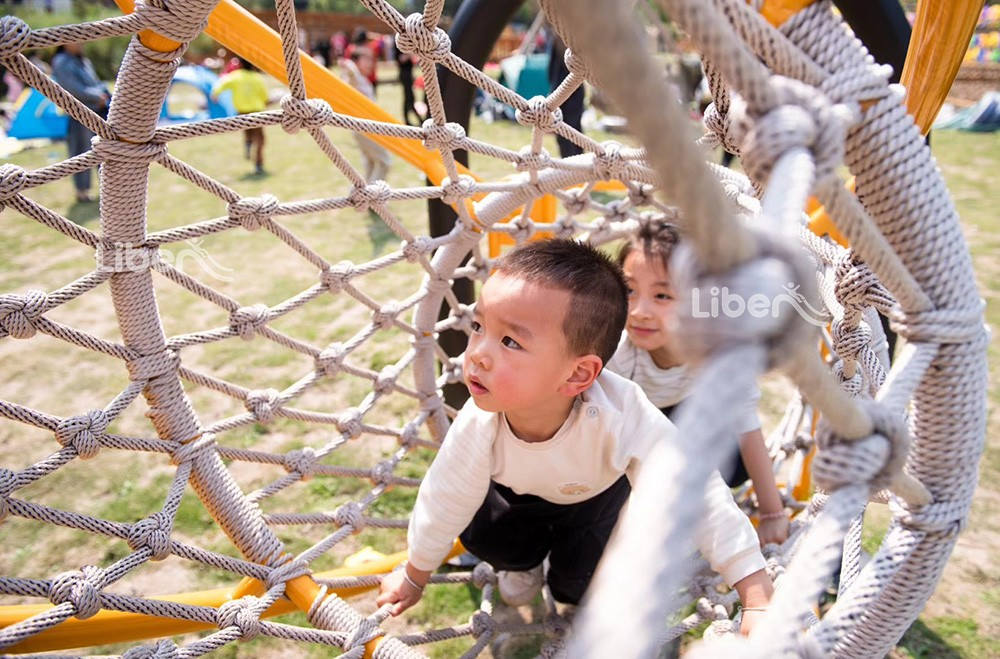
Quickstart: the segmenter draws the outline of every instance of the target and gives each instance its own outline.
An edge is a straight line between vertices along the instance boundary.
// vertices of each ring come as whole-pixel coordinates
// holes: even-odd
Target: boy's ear
[[[589,354],[576,358],[575,362],[575,366],[570,376],[561,386],[559,392],[568,396],[573,397],[588,389],[593,382],[600,373],[603,367],[603,362],[601,358],[593,354]]]

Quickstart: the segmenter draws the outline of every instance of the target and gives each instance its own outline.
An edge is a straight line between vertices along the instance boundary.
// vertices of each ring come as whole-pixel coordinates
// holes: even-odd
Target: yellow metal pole
[[[14,653],[40,652],[164,637],[215,629],[215,626],[197,621],[161,617],[135,613],[104,610],[85,620],[72,618],[6,649]],[[342,567],[308,576],[304,576],[289,580],[286,584],[286,599],[278,600],[262,614],[262,618],[277,616],[299,610],[308,611],[320,589],[317,580],[388,573],[406,558],[405,550],[351,567]],[[261,596],[265,591],[265,585],[256,579],[244,578],[234,587],[151,597],[151,599],[212,608],[217,608],[228,601],[247,595]],[[0,629],[15,624],[53,608],[50,604],[40,605],[17,605],[0,607]],[[344,599],[375,588],[375,586],[355,586],[329,590]],[[465,551],[457,539],[448,558]]]

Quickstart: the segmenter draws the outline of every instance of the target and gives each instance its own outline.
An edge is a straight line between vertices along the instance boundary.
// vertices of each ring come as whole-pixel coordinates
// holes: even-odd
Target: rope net
[[[24,402],[0,401],[0,416],[19,425],[6,436],[38,436],[30,455],[7,455],[0,476],[0,519],[12,533],[43,523],[107,538],[115,552],[71,551],[61,573],[0,577],[0,590],[11,602],[50,602],[0,629],[0,649],[25,651],[62,623],[114,611],[176,619],[211,632],[188,642],[162,640],[127,650],[128,657],[196,656],[257,636],[341,647],[347,656],[420,657],[411,646],[462,636],[474,637],[466,656],[476,656],[504,633],[546,633],[543,656],[651,656],[665,642],[710,619],[712,636],[745,654],[885,655],[929,597],[968,511],[984,435],[985,335],[970,263],[950,200],[922,138],[905,113],[900,95],[826,2],[815,2],[775,29],[744,3],[663,1],[663,9],[689,33],[703,55],[715,99],[703,140],[741,154],[748,176],[708,165],[644,45],[626,2],[542,2],[568,47],[569,78],[547,97],[523,98],[456,57],[439,22],[444,2],[429,0],[422,12],[404,17],[385,1],[363,3],[395,32],[397,47],[420,58],[431,118],[420,128],[354,117],[308,94],[291,0],[276,2],[289,93],[278,110],[174,126],[156,126],[159,109],[185,45],[203,30],[214,1],[184,3],[146,2],[120,18],[35,30],[11,15],[0,18],[0,62],[97,134],[91,152],[36,170],[0,165],[0,203],[94,251],[96,267],[59,288],[0,295],[0,351],[23,352],[23,340],[62,342],[123,366],[121,387],[68,412],[41,411]],[[472,583],[482,589],[482,604],[465,624],[393,637],[380,629],[388,610],[358,611],[336,594],[377,584],[380,575],[332,576],[317,573],[378,533],[402,533],[426,455],[442,438],[455,411],[442,400],[442,386],[461,381],[461,362],[440,349],[435,337],[445,330],[469,331],[470,309],[451,292],[454,280],[485,280],[492,263],[484,232],[504,232],[518,245],[542,232],[604,244],[664,218],[682,224],[691,241],[676,265],[677,291],[707,291],[724,284],[737,293],[779,295],[794,281],[799,302],[823,300],[812,325],[786,305],[780,317],[684,319],[682,337],[704,366],[677,424],[692,456],[687,465],[660,465],[658,479],[637,483],[630,507],[645,517],[642,530],[625,524],[602,565],[568,642],[568,626],[547,597],[545,622],[508,624],[493,615],[494,574],[488,565],[434,577],[436,583]],[[749,640],[729,635],[735,592],[722,593],[703,563],[664,560],[687,536],[700,512],[685,492],[699,488],[726,452],[729,420],[717,412],[761,373],[777,366],[800,388],[770,440],[776,458],[802,460],[819,417],[816,493],[794,521],[790,540],[765,552],[778,588],[760,634]],[[311,138],[330,162],[326,173],[346,180],[347,194],[295,200],[245,195],[171,153],[171,142],[278,124]],[[306,281],[273,294],[210,285],[160,257],[162,247],[232,235],[296,261]],[[134,36],[122,63],[108,120],[97,116],[30,63],[24,50],[147,30],[162,38]],[[399,187],[365,179],[329,136],[339,130],[416,141],[441,155],[434,185]],[[529,143],[518,152],[471,138],[445,115],[436,67],[444,67],[516,109],[517,121],[532,130]],[[132,454],[147,456],[127,464],[161,475],[162,505],[110,519],[53,496],[47,482],[66,487],[113,472]],[[160,563],[180,560],[242,578],[236,598],[215,606],[148,597],[129,588]],[[148,174],[154,165],[215,198],[225,211],[216,217],[150,232],[147,220]],[[563,123],[558,106],[586,80],[600,87],[626,115],[641,148],[596,141]],[[30,199],[30,189],[101,166],[101,223],[94,232]],[[360,261],[330,232],[330,245],[301,238],[310,217],[332,225],[352,210],[376,215],[401,244],[386,255]],[[879,554],[861,569],[860,518],[869,499],[890,502],[894,519]],[[459,219],[447,236],[429,237],[406,209],[437,198],[455,207]],[[847,250],[804,229],[802,209],[809,193],[817,195],[852,246]],[[79,328],[59,321],[59,313],[102,294],[117,318],[117,327]],[[227,541],[203,543],[176,528],[191,498],[188,483]],[[505,163],[517,173],[494,180],[476,180],[455,163],[460,148]],[[890,369],[876,310],[890,316],[908,346]],[[820,621],[811,606],[842,559],[840,598]],[[558,134],[585,149],[579,157],[555,158],[541,147],[548,134]],[[265,616],[292,602],[312,626],[266,621]],[[300,365],[297,377],[268,379],[268,358]],[[842,162],[857,175],[858,201],[836,176]],[[696,603],[691,616],[665,624],[682,599]],[[600,181],[621,181],[620,195],[594,195]],[[832,374],[815,350],[821,336],[832,355]],[[539,209],[549,193],[558,201],[559,211],[546,218]],[[317,511],[300,507],[316,491],[328,495]],[[164,311],[169,288],[188,300]],[[616,43],[616,58],[600,56],[607,43]]]

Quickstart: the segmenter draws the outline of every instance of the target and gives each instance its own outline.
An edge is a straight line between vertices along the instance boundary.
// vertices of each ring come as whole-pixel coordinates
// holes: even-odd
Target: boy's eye
[[[506,347],[514,349],[521,349],[520,345],[517,341],[512,338],[508,336],[504,336],[501,342]]]
[[[629,287],[626,287],[626,289],[627,295],[631,296],[634,292],[633,288]]]
[[[669,301],[674,299],[672,295],[664,293],[656,294],[656,298],[659,300]]]
[[[471,330],[475,333],[479,333],[480,332],[482,328],[481,324],[477,321],[473,320],[470,325]]]

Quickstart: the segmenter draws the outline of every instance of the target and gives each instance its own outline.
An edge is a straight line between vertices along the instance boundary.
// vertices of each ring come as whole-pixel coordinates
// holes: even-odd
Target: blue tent
[[[500,65],[501,73],[500,82],[525,98],[529,99],[535,96],[545,96],[551,91],[548,79],[548,73],[549,53],[536,53],[531,55],[516,54],[501,60]]]
[[[15,106],[15,117],[8,132],[8,136],[20,139],[42,138],[57,139],[65,139],[69,119],[62,110],[39,92],[33,89],[26,89]],[[171,86],[179,83],[192,86],[201,94],[203,103],[205,109],[194,112],[170,111],[169,94],[161,109],[160,122],[173,123],[234,116],[237,114],[233,105],[230,92],[225,92],[216,100],[211,100],[211,90],[219,77],[206,67],[185,65],[178,68],[172,80]]]
[[[978,132],[992,132],[1000,129],[1000,92],[989,91],[985,93],[976,104],[957,112],[950,117],[935,122],[933,126],[934,130],[943,129],[954,129]]]
[[[8,131],[8,136],[20,139],[46,138],[53,139],[61,139],[65,137],[68,124],[68,118],[62,110],[51,101],[35,89],[29,88],[23,91],[14,107],[15,114],[14,119]]]
[[[194,121],[235,116],[237,113],[232,103],[231,91],[222,92],[218,100],[212,100],[211,91],[218,79],[217,75],[208,68],[197,65],[185,65],[178,68],[172,80],[172,86],[180,83],[193,87],[200,92],[204,98],[204,105],[205,109],[193,112],[172,111],[169,106],[169,91],[168,97],[161,109],[160,121],[172,123]]]

